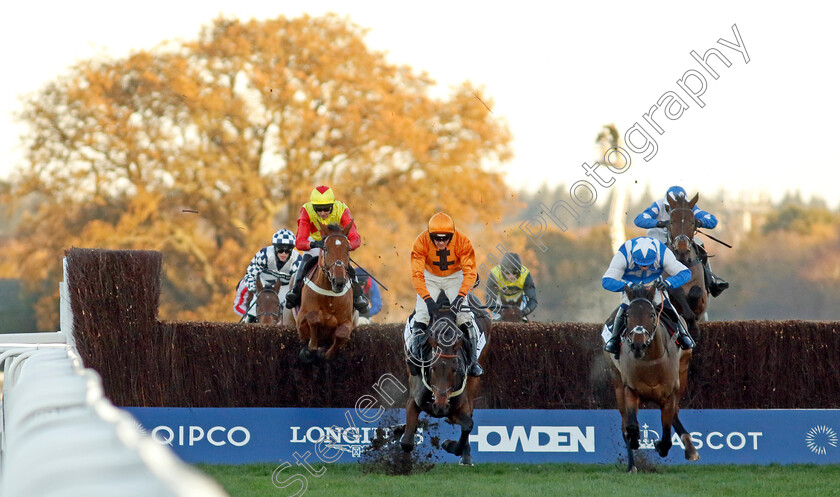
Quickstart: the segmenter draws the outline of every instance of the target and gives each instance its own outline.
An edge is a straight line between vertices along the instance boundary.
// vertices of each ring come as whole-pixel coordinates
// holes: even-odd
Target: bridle
[[[636,302],[646,302],[651,308],[651,315],[656,315],[656,320],[652,331],[650,331],[642,325],[637,325],[631,329],[628,328],[625,332],[625,339],[630,343],[629,336],[641,334],[645,337],[644,347],[648,347],[653,340],[655,334],[660,322],[661,315],[664,309],[664,295],[658,313],[657,313],[655,304],[646,298],[640,297],[629,302],[627,311],[629,314],[629,308]]]
[[[669,225],[667,231],[668,241],[670,246],[676,253],[676,247],[680,242],[685,242],[689,248],[689,252],[691,251],[693,241],[691,237],[683,232],[672,239],[670,226],[673,224],[673,216],[668,222]],[[669,213],[680,211],[686,211],[691,212],[693,219],[694,217],[693,209],[683,207],[670,209]],[[685,231],[684,227],[685,223],[685,219],[681,219],[680,224],[681,231]],[[691,262],[690,253],[688,257],[688,262]],[[692,226],[691,229],[696,229],[696,226]]]
[[[456,359],[457,365],[457,375],[462,378],[460,388],[454,391],[454,385],[445,390],[441,390],[434,385],[429,384],[426,377],[426,368],[421,368],[421,377],[423,384],[428,390],[432,392],[432,398],[433,402],[439,396],[446,396],[447,399],[461,395],[465,391],[467,380],[466,363],[456,354],[448,354],[438,353],[430,363],[433,364],[438,358],[451,359]],[[459,330],[454,338],[453,344],[464,339],[464,334]]]
[[[262,288],[257,294],[256,300],[258,309],[257,310],[257,319],[259,320],[260,317],[265,315],[274,317],[276,322],[280,321],[282,317],[282,307],[280,301],[279,293],[272,287],[267,287]],[[260,296],[264,293],[269,293],[274,294],[277,298],[277,312],[267,312],[269,311],[261,312],[259,310],[259,302]]]
[[[348,264],[341,260],[335,260],[331,265],[326,265],[326,258],[328,243],[329,239],[335,237],[340,237],[348,241],[349,245],[349,240],[347,236],[343,234],[331,234],[323,238],[324,245],[322,249],[323,253],[322,257],[320,257],[318,266],[325,274],[331,286],[335,287],[335,277],[331,274],[334,267],[343,267],[347,273],[349,271]],[[349,273],[348,275],[348,281],[349,279]]]

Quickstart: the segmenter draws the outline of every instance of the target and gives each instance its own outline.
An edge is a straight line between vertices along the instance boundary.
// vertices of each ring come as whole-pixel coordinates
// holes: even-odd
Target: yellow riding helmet
[[[438,212],[431,217],[428,224],[428,230],[430,234],[454,234],[455,230],[454,222],[450,216],[442,212]]]
[[[310,202],[314,205],[329,205],[335,203],[335,196],[333,191],[330,187],[321,185],[313,189],[310,196]]]

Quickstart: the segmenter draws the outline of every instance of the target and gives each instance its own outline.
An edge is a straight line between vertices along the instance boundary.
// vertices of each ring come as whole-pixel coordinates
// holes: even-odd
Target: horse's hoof
[[[699,453],[695,450],[691,452],[686,451],[685,456],[686,460],[691,461],[696,461],[700,459]]]
[[[659,455],[663,458],[667,456],[671,446],[663,443],[663,440],[657,440],[654,444],[655,449]]]
[[[464,466],[470,466],[470,467],[474,466],[474,463],[472,458],[470,454],[466,454],[461,457],[461,458],[459,462],[459,465]]]
[[[407,453],[411,452],[413,450],[414,446],[413,444],[402,443],[400,444],[403,451]]]
[[[635,465],[629,468],[628,469],[628,473],[635,474],[639,471]]]
[[[317,349],[316,354],[317,358],[320,360],[324,360],[328,359],[325,348],[322,347]]]
[[[441,445],[441,449],[442,447],[446,452],[457,455],[455,452],[457,446],[457,442],[454,440],[449,439],[449,440],[444,441]]]

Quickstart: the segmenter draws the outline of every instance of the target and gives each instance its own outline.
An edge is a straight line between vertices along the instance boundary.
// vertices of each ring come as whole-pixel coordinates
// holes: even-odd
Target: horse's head
[[[683,196],[676,197],[668,196],[666,207],[670,216],[670,220],[668,226],[668,236],[670,248],[678,255],[686,255],[691,250],[692,246],[691,242],[696,230],[696,222],[693,210],[695,205],[699,198],[699,192],[690,200]]]
[[[262,284],[261,277],[256,277],[257,286],[256,307],[257,320],[261,324],[279,324],[282,320],[283,308],[280,303],[279,292],[282,282],[278,279],[265,286]]]
[[[624,290],[630,302],[626,312],[626,328],[624,340],[628,342],[631,351],[636,359],[642,358],[653,340],[659,323],[656,307],[653,302],[656,289],[653,284],[638,284]]]
[[[320,267],[325,273],[334,292],[339,292],[349,283],[348,276],[350,244],[349,245],[348,235],[353,224],[353,220],[344,228],[336,224],[330,224],[321,233],[324,244],[321,255]]]
[[[437,311],[431,318],[427,333],[429,345],[435,355],[429,368],[427,383],[432,391],[433,402],[432,411],[435,416],[444,416],[448,414],[450,407],[450,398],[459,395],[464,389],[466,378],[466,366],[464,354],[464,333],[456,326],[455,313],[450,309],[444,308]]]

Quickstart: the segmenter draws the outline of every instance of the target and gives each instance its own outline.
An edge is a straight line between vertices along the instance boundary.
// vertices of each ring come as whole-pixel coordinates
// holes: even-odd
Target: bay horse
[[[409,386],[410,396],[406,405],[406,425],[394,431],[395,435],[403,434],[400,440],[402,449],[406,452],[412,451],[415,444],[415,435],[420,413],[424,412],[435,418],[445,418],[451,423],[461,426],[461,434],[458,440],[446,440],[440,445],[445,451],[460,457],[459,465],[473,466],[469,440],[469,436],[474,426],[473,411],[480,384],[480,378],[467,376],[467,368],[470,362],[464,334],[456,324],[454,311],[445,306],[433,314],[427,329],[427,347],[431,347],[431,364],[423,367],[420,376],[409,376]],[[483,349],[479,361],[484,363],[488,348],[491,320],[489,315],[480,310],[475,317],[477,326],[488,342]],[[471,300],[471,308],[478,310],[477,301]]]
[[[697,331],[696,322],[704,320],[709,298],[705,285],[705,273],[693,241],[696,230],[696,221],[693,209],[699,198],[699,192],[691,199],[667,197],[667,208],[670,215],[670,220],[667,225],[668,235],[667,246],[674,254],[679,262],[686,266],[691,272],[691,279],[681,287],[682,292],[672,292],[673,301],[678,311],[686,320],[689,326],[689,330],[693,335]]]
[[[256,310],[257,322],[261,324],[280,324],[283,316],[283,308],[279,294],[282,283],[279,279],[272,282],[267,286],[263,286],[261,277],[257,276],[256,279],[257,292],[256,297]]]
[[[514,301],[500,300],[499,312],[500,318],[497,320],[504,322],[523,322],[523,316],[520,308],[523,298],[522,294]]]
[[[353,220],[344,228],[336,224],[329,224],[321,233],[324,244],[317,263],[304,278],[301,293],[301,304],[295,317],[298,334],[303,346],[299,355],[302,362],[309,363],[316,357],[328,360],[333,358],[339,348],[346,344],[354,327],[353,293],[348,272],[350,244],[347,236],[353,224]]]
[[[633,451],[639,448],[640,430],[637,416],[640,405],[648,400],[657,404],[661,412],[662,431],[660,440],[654,444],[660,457],[666,457],[672,445],[671,432],[672,425],[685,447],[685,458],[690,461],[698,461],[699,455],[691,440],[691,436],[679,420],[679,403],[687,387],[687,377],[692,351],[680,349],[667,330],[661,319],[664,303],[658,306],[654,304],[656,289],[652,284],[633,286],[624,290],[630,302],[626,312],[626,328],[622,336],[621,349],[618,360],[611,354],[605,352],[607,359],[611,363],[612,381],[619,410],[622,416],[622,432],[626,445],[628,460],[627,472],[637,472]]]

